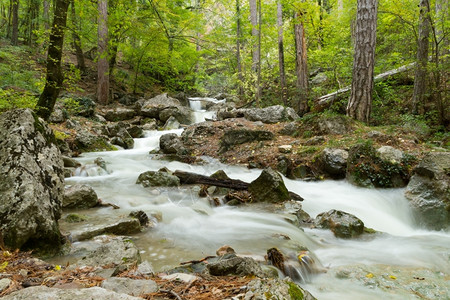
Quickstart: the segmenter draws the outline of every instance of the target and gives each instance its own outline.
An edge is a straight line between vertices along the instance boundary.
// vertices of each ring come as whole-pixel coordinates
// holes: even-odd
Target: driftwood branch
[[[228,188],[236,190],[248,190],[249,184],[243,181],[234,179],[218,179],[207,176],[194,173],[186,172],[177,170],[172,174],[179,178],[181,184],[201,184],[214,186]],[[302,201],[303,198],[297,194],[293,192],[289,192],[290,196],[293,200]]]
[[[320,97],[316,99],[316,103],[317,103],[319,107],[323,107],[328,106],[329,102],[334,100],[338,97],[337,96],[342,94],[351,90],[351,86],[347,86],[334,92]],[[383,80],[399,73],[401,73],[412,69],[415,67],[415,63],[411,63],[407,65],[405,65],[400,67],[386,72],[378,75],[374,77],[374,81],[378,81]]]

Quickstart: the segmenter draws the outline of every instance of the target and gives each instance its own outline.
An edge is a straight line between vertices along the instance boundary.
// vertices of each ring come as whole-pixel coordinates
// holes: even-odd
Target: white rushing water
[[[352,240],[336,239],[329,230],[308,229],[302,230],[287,222],[279,215],[267,212],[261,206],[211,208],[206,199],[201,198],[190,188],[145,188],[135,183],[140,173],[165,167],[172,171],[180,170],[209,175],[222,168],[231,178],[249,182],[257,178],[261,171],[235,166],[228,166],[211,159],[205,165],[190,165],[178,162],[170,162],[152,159],[149,151],[158,147],[160,136],[166,132],[146,132],[145,138],[135,140],[135,149],[96,153],[85,153],[78,159],[83,165],[92,166],[96,157],[102,157],[106,162],[109,174],[93,173],[97,176],[76,176],[66,179],[67,184],[83,183],[92,186],[102,200],[120,206],[120,210],[106,208],[95,211],[98,216],[124,215],[133,210],[142,210],[149,214],[157,212],[163,216],[157,227],[136,236],[136,243],[142,251],[141,256],[152,263],[157,271],[175,267],[181,262],[213,255],[220,246],[229,245],[239,253],[261,258],[269,248],[274,247],[287,251],[297,249],[299,245],[308,247],[324,266],[331,269],[342,266],[364,264],[370,273],[371,266],[384,265],[413,268],[426,268],[436,272],[447,272],[450,268],[450,234],[445,232],[433,232],[417,228],[412,218],[402,189],[379,190],[358,188],[344,181],[307,182],[285,179],[288,189],[304,197],[303,207],[313,218],[319,213],[333,209],[339,209],[355,215],[361,219],[367,227],[383,232],[370,237]],[[347,281],[324,274],[313,279],[306,287],[319,299],[409,299],[374,288],[365,286],[359,282]],[[176,134],[181,134],[182,130],[173,130]],[[289,236],[289,241],[282,236]],[[448,285],[448,280],[443,283]]]

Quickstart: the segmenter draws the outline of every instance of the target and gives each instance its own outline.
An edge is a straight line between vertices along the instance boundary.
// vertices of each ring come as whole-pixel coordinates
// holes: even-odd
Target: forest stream
[[[167,167],[171,171],[179,170],[208,175],[223,169],[230,178],[251,182],[258,177],[261,170],[223,164],[214,159],[205,157],[206,164],[194,165],[153,159],[150,151],[159,147],[159,137],[169,131],[146,131],[145,138],[135,139],[134,149],[109,152],[83,153],[77,160],[83,165],[83,172],[66,179],[66,184],[84,183],[92,186],[102,201],[117,205],[121,209],[103,208],[80,211],[81,214],[95,216],[96,222],[102,222],[113,216],[127,215],[132,211],[141,210],[150,215],[160,214],[162,218],[155,227],[132,237],[141,252],[142,260],[149,260],[157,272],[176,267],[182,262],[199,259],[214,254],[219,247],[229,244],[240,255],[247,255],[259,260],[264,260],[267,249],[275,247],[287,253],[296,251],[299,246],[307,247],[313,256],[327,272],[305,278],[301,285],[319,299],[449,299],[449,280],[447,272],[450,268],[449,258],[450,233],[424,230],[416,226],[402,189],[368,189],[356,187],[345,181],[331,181],[309,182],[283,178],[288,189],[304,197],[303,209],[313,217],[332,208],[353,214],[362,220],[366,226],[378,232],[351,240],[335,238],[330,230],[314,229],[301,229],[288,222],[284,216],[267,205],[253,204],[240,207],[221,206],[212,208],[207,199],[198,197],[198,190],[192,187],[184,186],[177,188],[145,188],[135,182],[141,172]],[[108,173],[100,172],[94,161],[99,156],[105,160]],[[61,229],[75,232],[81,223],[70,224],[62,222]],[[197,111],[197,123],[211,117],[210,112]],[[59,258],[61,263],[71,261],[70,257]],[[170,131],[181,135],[182,129]]]

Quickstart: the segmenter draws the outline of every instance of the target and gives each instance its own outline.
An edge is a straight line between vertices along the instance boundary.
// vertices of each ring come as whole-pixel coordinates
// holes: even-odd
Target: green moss
[[[364,228],[364,233],[370,234],[374,234],[378,232],[377,231],[371,228],[365,227]]]
[[[58,140],[62,140],[62,141],[70,137],[70,135],[69,135],[64,132],[56,130],[54,130],[54,134],[56,139]]]
[[[291,300],[302,300],[304,299],[304,295],[303,292],[295,283],[291,282],[287,282],[288,286],[289,284],[289,289],[288,291],[291,298]]]

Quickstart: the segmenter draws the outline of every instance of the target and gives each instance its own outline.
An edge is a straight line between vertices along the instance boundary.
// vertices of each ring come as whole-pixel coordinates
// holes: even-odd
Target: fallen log
[[[178,170],[173,173],[173,175],[179,178],[181,184],[200,184],[221,187],[227,188],[235,190],[248,190],[249,184],[243,181],[235,179],[219,179],[208,176]],[[303,198],[299,195],[293,192],[288,191],[292,200],[303,201]]]
[[[315,100],[315,101],[319,107],[324,107],[328,106],[330,101],[331,102],[336,99],[338,95],[342,94],[351,90],[351,86],[347,86],[334,92],[320,97]],[[383,80],[399,73],[401,73],[412,69],[415,67],[415,63],[411,63],[407,65],[405,65],[400,67],[386,72],[378,75],[374,77],[374,81],[378,81]]]

